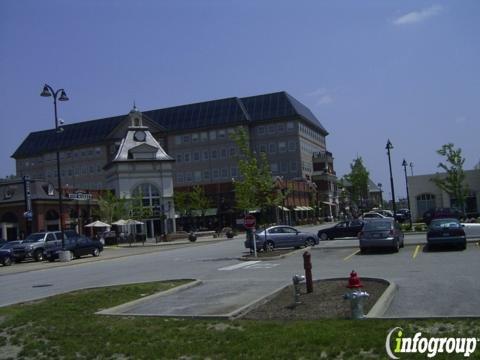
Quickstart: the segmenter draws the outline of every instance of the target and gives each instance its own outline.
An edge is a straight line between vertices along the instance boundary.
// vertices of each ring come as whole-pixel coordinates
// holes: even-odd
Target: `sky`
[[[396,196],[404,197],[406,193],[402,161],[412,162],[414,175],[435,173],[442,158],[435,151],[450,141],[462,149],[466,169],[472,169],[480,160],[480,20],[480,2],[474,0],[456,1],[337,1],[227,0],[125,1],[1,0],[0,5],[0,120],[0,178],[15,173],[15,164],[11,156],[29,133],[54,127],[53,100],[39,96],[44,84],[65,89],[71,101],[59,103],[59,116],[66,124],[129,113],[134,102],[141,111],[235,96],[241,97],[285,90],[310,108],[328,132],[327,149],[333,153],[335,169],[339,177],[349,172],[350,165],[357,156],[361,156],[372,180],[382,184],[386,197],[390,192],[388,162],[385,146],[389,138],[393,145],[391,156]]]

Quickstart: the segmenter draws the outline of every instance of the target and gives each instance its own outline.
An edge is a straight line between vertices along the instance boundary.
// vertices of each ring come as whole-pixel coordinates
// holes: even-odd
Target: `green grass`
[[[371,320],[359,321],[337,320],[282,322],[250,321],[244,320],[226,321],[94,315],[96,311],[124,303],[184,283],[171,281],[121,286],[81,291],[62,295],[35,302],[0,308],[0,359],[10,358],[29,359],[249,359],[318,359],[323,355],[325,359],[386,359],[385,338],[389,329],[399,326],[413,336],[413,332],[420,331],[428,336],[480,337],[480,321],[475,319],[457,320]],[[480,359],[480,348],[469,358]],[[416,357],[409,355],[400,358],[411,359]],[[423,355],[416,358],[427,358]]]

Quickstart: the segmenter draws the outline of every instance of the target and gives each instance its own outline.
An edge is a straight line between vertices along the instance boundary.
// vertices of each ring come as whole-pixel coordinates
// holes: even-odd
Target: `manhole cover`
[[[53,284],[36,284],[38,285],[34,285],[31,287],[35,288],[48,287],[53,286]]]

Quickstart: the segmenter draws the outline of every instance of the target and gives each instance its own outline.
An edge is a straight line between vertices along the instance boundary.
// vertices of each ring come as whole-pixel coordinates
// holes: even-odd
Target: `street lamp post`
[[[396,205],[395,200],[394,185],[392,172],[391,161],[390,150],[393,149],[393,146],[389,139],[388,140],[386,146],[389,164],[390,179],[392,196],[392,203],[394,219],[395,219],[396,213]]]
[[[57,134],[62,133],[63,129],[59,127],[59,124],[57,110],[57,96],[59,101],[68,101],[69,99],[66,94],[63,88],[56,91],[49,85],[45,84],[42,91],[41,96],[44,97],[48,97],[53,96],[54,104],[55,125],[55,129]],[[66,248],[65,247],[64,236],[62,220],[63,210],[63,204],[61,183],[60,162],[60,155],[59,146],[57,146],[56,157],[58,188],[59,214],[59,228],[61,235],[62,249]]]
[[[380,202],[379,206],[382,210],[383,208],[383,196],[382,183],[378,183],[377,186],[379,187],[380,191]]]
[[[402,163],[403,168],[404,166],[405,181],[406,185],[407,201],[409,213],[409,218],[410,228],[412,228],[411,209],[410,203],[409,190],[407,172],[407,167],[408,165],[405,159],[404,159]]]

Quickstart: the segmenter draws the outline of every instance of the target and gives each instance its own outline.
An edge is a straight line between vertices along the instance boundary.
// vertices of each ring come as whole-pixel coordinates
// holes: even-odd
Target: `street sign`
[[[244,227],[248,229],[253,229],[256,224],[256,218],[252,215],[246,215],[244,219]]]

